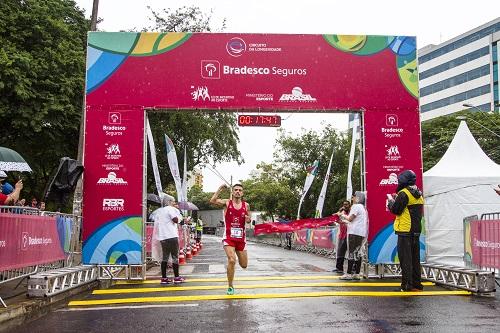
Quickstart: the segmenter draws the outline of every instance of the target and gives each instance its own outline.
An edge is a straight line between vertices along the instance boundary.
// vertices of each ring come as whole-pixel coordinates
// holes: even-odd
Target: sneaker
[[[331,272],[341,274],[345,273],[342,271],[344,270],[340,270],[336,268],[334,268]]]
[[[229,287],[227,290],[227,293],[225,294],[230,295],[234,295],[234,289],[233,287]]]
[[[343,275],[338,279],[343,280],[353,280],[353,276],[350,274],[345,274]]]
[[[170,279],[166,278],[161,278],[160,284],[165,285],[170,284],[172,281]]]
[[[185,278],[178,276],[179,277],[175,277],[173,281],[174,283],[175,284],[179,284],[185,282]]]
[[[361,276],[358,274],[353,274],[352,276],[352,280],[361,280]]]

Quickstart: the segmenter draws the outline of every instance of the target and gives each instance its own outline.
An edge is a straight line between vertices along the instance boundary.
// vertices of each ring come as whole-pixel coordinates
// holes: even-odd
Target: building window
[[[469,35],[457,40],[456,41],[437,49],[423,56],[419,57],[419,63],[421,64],[431,60],[435,58],[450,52],[461,47],[492,34],[495,32],[500,31],[500,22],[499,22],[491,26],[484,28],[481,30]]]
[[[465,92],[444,98],[421,106],[420,109],[422,113],[426,112],[449,105],[457,103],[479,96],[486,94],[490,92],[490,86],[489,84]]]
[[[489,54],[489,45],[480,49],[459,57],[450,61],[437,66],[430,69],[419,74],[419,80],[422,80],[450,69],[466,63],[484,56]]]
[[[449,88],[490,74],[490,64],[478,68],[458,75],[431,85],[424,87],[420,89],[420,97],[426,96]]]

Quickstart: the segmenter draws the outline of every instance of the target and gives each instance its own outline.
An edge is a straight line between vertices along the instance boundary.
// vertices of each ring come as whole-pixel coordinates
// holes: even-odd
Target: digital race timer
[[[271,127],[281,127],[281,116],[275,115],[238,115],[238,126],[250,126]]]

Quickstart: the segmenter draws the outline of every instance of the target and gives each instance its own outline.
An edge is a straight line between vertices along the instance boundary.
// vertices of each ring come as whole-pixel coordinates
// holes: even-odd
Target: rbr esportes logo
[[[103,211],[124,211],[124,205],[125,201],[124,199],[104,198],[103,201],[102,205]]]
[[[233,37],[227,42],[226,47],[228,54],[234,57],[238,57],[242,55],[246,50],[247,46],[244,40],[238,37]]]

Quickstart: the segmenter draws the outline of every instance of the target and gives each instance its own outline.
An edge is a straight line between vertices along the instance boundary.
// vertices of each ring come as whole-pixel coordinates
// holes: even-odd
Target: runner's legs
[[[227,256],[227,273],[228,285],[229,287],[233,287],[233,283],[235,270],[236,258],[235,248],[231,246],[225,244],[224,249],[224,250]]]
[[[247,251],[245,250],[241,251],[235,251],[238,258],[238,261],[241,268],[246,269],[248,265],[248,260]]]

